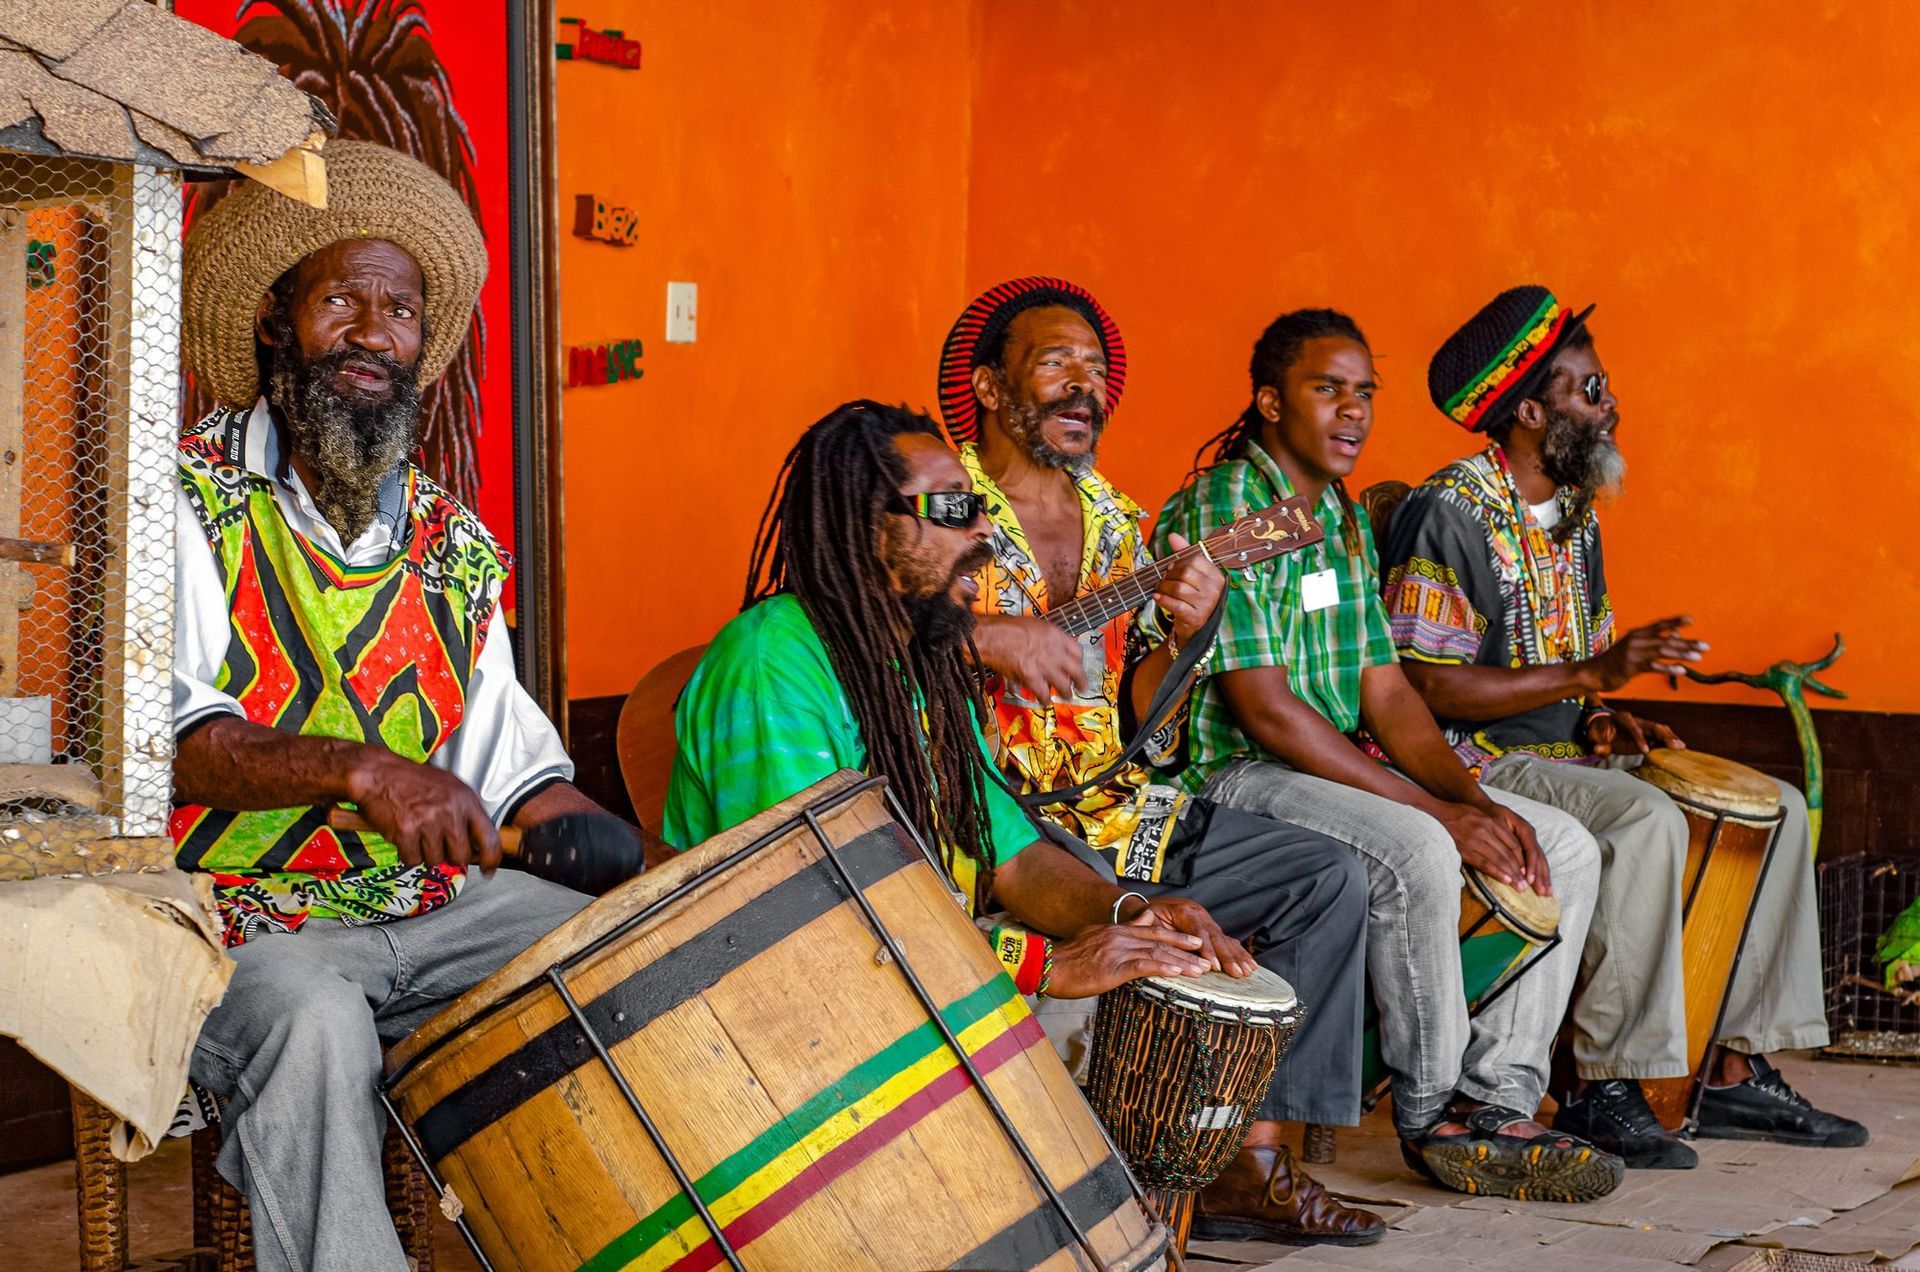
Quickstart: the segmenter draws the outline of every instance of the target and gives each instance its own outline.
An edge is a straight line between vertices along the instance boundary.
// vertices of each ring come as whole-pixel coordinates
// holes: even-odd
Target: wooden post
[[[26,214],[21,208],[0,208],[0,536],[18,536],[21,526],[21,491],[24,463],[24,367]],[[17,665],[20,611],[27,598],[24,591],[29,579],[21,565],[0,560],[0,697],[18,694]]]
[[[115,168],[108,255],[110,275],[107,330],[113,376],[106,393],[108,512],[103,661],[103,783],[109,808],[118,812],[122,837],[151,836],[164,833],[171,786],[172,745],[170,683],[173,637],[174,480],[179,388],[177,311],[180,283],[180,195],[177,174],[140,166]]]

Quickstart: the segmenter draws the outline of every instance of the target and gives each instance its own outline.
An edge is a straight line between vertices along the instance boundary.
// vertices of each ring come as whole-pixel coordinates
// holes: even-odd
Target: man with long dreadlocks
[[[1126,758],[1128,715],[1147,716],[1182,647],[1198,640],[1222,593],[1223,576],[1203,554],[1175,565],[1137,617],[1124,613],[1081,637],[1070,637],[1044,615],[1151,563],[1135,505],[1094,469],[1097,445],[1125,385],[1126,353],[1116,326],[1094,296],[1065,279],[1023,278],[992,287],[964,310],[946,341],[940,364],[943,414],[991,526],[991,557],[975,575],[976,645],[984,667],[996,761],[1032,810],[1092,847],[1126,885],[1149,895],[1178,890],[1204,905],[1232,931],[1257,931],[1258,959],[1312,1004],[1239,1155],[1197,1199],[1192,1232],[1199,1238],[1359,1244],[1380,1238],[1385,1228],[1378,1216],[1342,1205],[1299,1168],[1281,1137],[1281,1122],[1356,1124],[1360,1093],[1355,1047],[1364,1003],[1365,872],[1343,846],[1312,831],[1229,810],[1152,779],[1144,763]],[[1152,725],[1141,759],[1163,759],[1171,749]],[[1164,690],[1178,704],[1179,683]]]
[[[485,270],[485,246],[463,203],[438,175],[412,159],[367,142],[328,145],[329,207],[313,210],[251,183],[197,218],[184,250],[185,357],[192,374],[221,405],[181,437],[176,596],[174,834],[181,868],[210,873],[235,970],[224,999],[206,1021],[190,1063],[192,1080],[226,1102],[219,1170],[250,1198],[257,1263],[264,1269],[346,1268],[401,1272],[408,1266],[385,1205],[381,1153],[386,1117],[376,1091],[382,1049],[584,906],[586,896],[517,870],[500,871],[499,825],[552,829],[603,813],[569,783],[573,770],[554,730],[518,683],[497,601],[509,562],[479,521],[411,465],[422,385],[442,374],[464,334]],[[331,829],[329,808],[351,802],[372,831]]]
[[[1548,803],[1579,818],[1601,845],[1602,874],[1573,1009],[1573,1075],[1553,1124],[1587,1137],[1640,1168],[1691,1169],[1697,1155],[1656,1121],[1638,1081],[1687,1074],[1681,887],[1688,853],[1688,823],[1666,793],[1629,773],[1651,746],[1680,746],[1670,730],[1607,706],[1601,696],[1640,675],[1696,662],[1707,646],[1682,634],[1685,617],[1663,619],[1613,637],[1613,611],[1604,576],[1595,500],[1618,490],[1626,465],[1615,442],[1619,409],[1586,322],[1593,306],[1574,314],[1542,286],[1503,291],[1446,340],[1429,363],[1431,400],[1451,422],[1488,438],[1483,450],[1446,466],[1413,491],[1393,515],[1383,560],[1390,629],[1409,679],[1438,717],[1455,749],[1486,785]],[[1804,798],[1778,782],[1786,820],[1758,898],[1699,1115],[1698,1135],[1828,1146],[1865,1144],[1865,1127],[1814,1108],[1790,1089],[1762,1052],[1826,1044],[1815,883]]]
[[[1309,499],[1326,534],[1324,542],[1235,574],[1214,652],[1193,695],[1188,787],[1228,806],[1296,822],[1346,843],[1366,864],[1372,889],[1368,955],[1380,1017],[1381,1056],[1392,1073],[1394,1121],[1408,1165],[1459,1191],[1566,1201],[1588,1200],[1609,1193],[1622,1179],[1621,1161],[1566,1132],[1549,1132],[1531,1118],[1544,1093],[1549,1048],[1567,1001],[1596,886],[1599,853],[1590,835],[1570,816],[1530,800],[1481,787],[1458,760],[1398,666],[1380,599],[1370,526],[1343,488],[1371,429],[1376,377],[1369,345],[1350,317],[1331,310],[1302,310],[1277,318],[1256,344],[1251,364],[1253,399],[1238,420],[1214,439],[1213,463],[1167,503],[1156,530],[1155,547],[1163,551],[1175,532],[1197,540],[1245,511],[1297,493]],[[1517,889],[1558,896],[1562,941],[1471,1018],[1466,1008],[1458,937],[1462,862]],[[1393,766],[1380,763],[1351,736],[1364,724]]]
[[[786,458],[756,540],[743,610],[720,631],[687,684],[676,710],[677,749],[663,821],[666,840],[684,849],[738,823],[845,767],[885,776],[928,842],[939,847],[955,886],[980,914],[990,897],[1034,933],[1079,934],[1009,968],[1024,991],[1086,997],[1143,975],[1252,974],[1253,959],[1195,902],[1175,895],[1149,899],[1108,882],[1066,849],[1042,838],[1005,789],[991,782],[971,686],[972,574],[988,553],[981,499],[932,420],[904,409],[856,400],[811,425]]]

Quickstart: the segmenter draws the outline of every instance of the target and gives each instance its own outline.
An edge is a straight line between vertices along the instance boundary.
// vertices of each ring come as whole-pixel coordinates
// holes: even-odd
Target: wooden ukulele
[[[1203,553],[1223,570],[1244,568],[1322,541],[1325,533],[1309,512],[1309,503],[1303,496],[1293,496],[1257,511],[1247,513],[1199,543],[1158,558],[1139,569],[1043,614],[1045,620],[1075,637],[1100,629],[1117,617],[1140,608],[1156,591],[1168,573],[1182,560]]]

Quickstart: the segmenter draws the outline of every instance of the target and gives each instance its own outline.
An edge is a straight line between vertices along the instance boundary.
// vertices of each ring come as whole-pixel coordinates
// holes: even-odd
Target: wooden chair
[[[674,653],[646,673],[631,692],[624,705],[616,728],[616,749],[620,771],[638,821],[656,834],[660,828],[675,751],[674,711],[680,694],[708,646],[703,644]]]
[[[76,1185],[82,1272],[251,1272],[255,1268],[251,1223],[244,1197],[218,1173],[214,1163],[220,1148],[220,1130],[211,1126],[191,1136],[193,1248],[132,1263],[128,1260],[128,1202],[126,1165],[113,1156],[109,1147],[114,1115],[76,1089],[73,1097]],[[433,1192],[396,1131],[390,1126],[382,1153],[388,1205],[404,1251],[420,1272],[432,1272]]]
[[[1391,523],[1394,512],[1411,491],[1410,484],[1395,480],[1386,480],[1374,484],[1362,490],[1357,502],[1365,509],[1373,530],[1376,552],[1383,552],[1389,540]]]

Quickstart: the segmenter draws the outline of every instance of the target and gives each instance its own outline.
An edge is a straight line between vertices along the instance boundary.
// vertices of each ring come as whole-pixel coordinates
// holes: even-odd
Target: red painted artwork
[[[475,5],[469,0],[176,0],[175,13],[219,32],[275,62],[301,89],[322,100],[340,122],[340,136],[380,142],[412,155],[442,174],[464,197],[489,244],[489,272],[465,344],[441,380],[423,395],[421,462],[426,471],[474,511],[509,551],[515,542],[509,331],[507,31],[505,5]],[[220,195],[218,186],[196,186],[188,215]],[[512,614],[512,580],[503,601]]]

